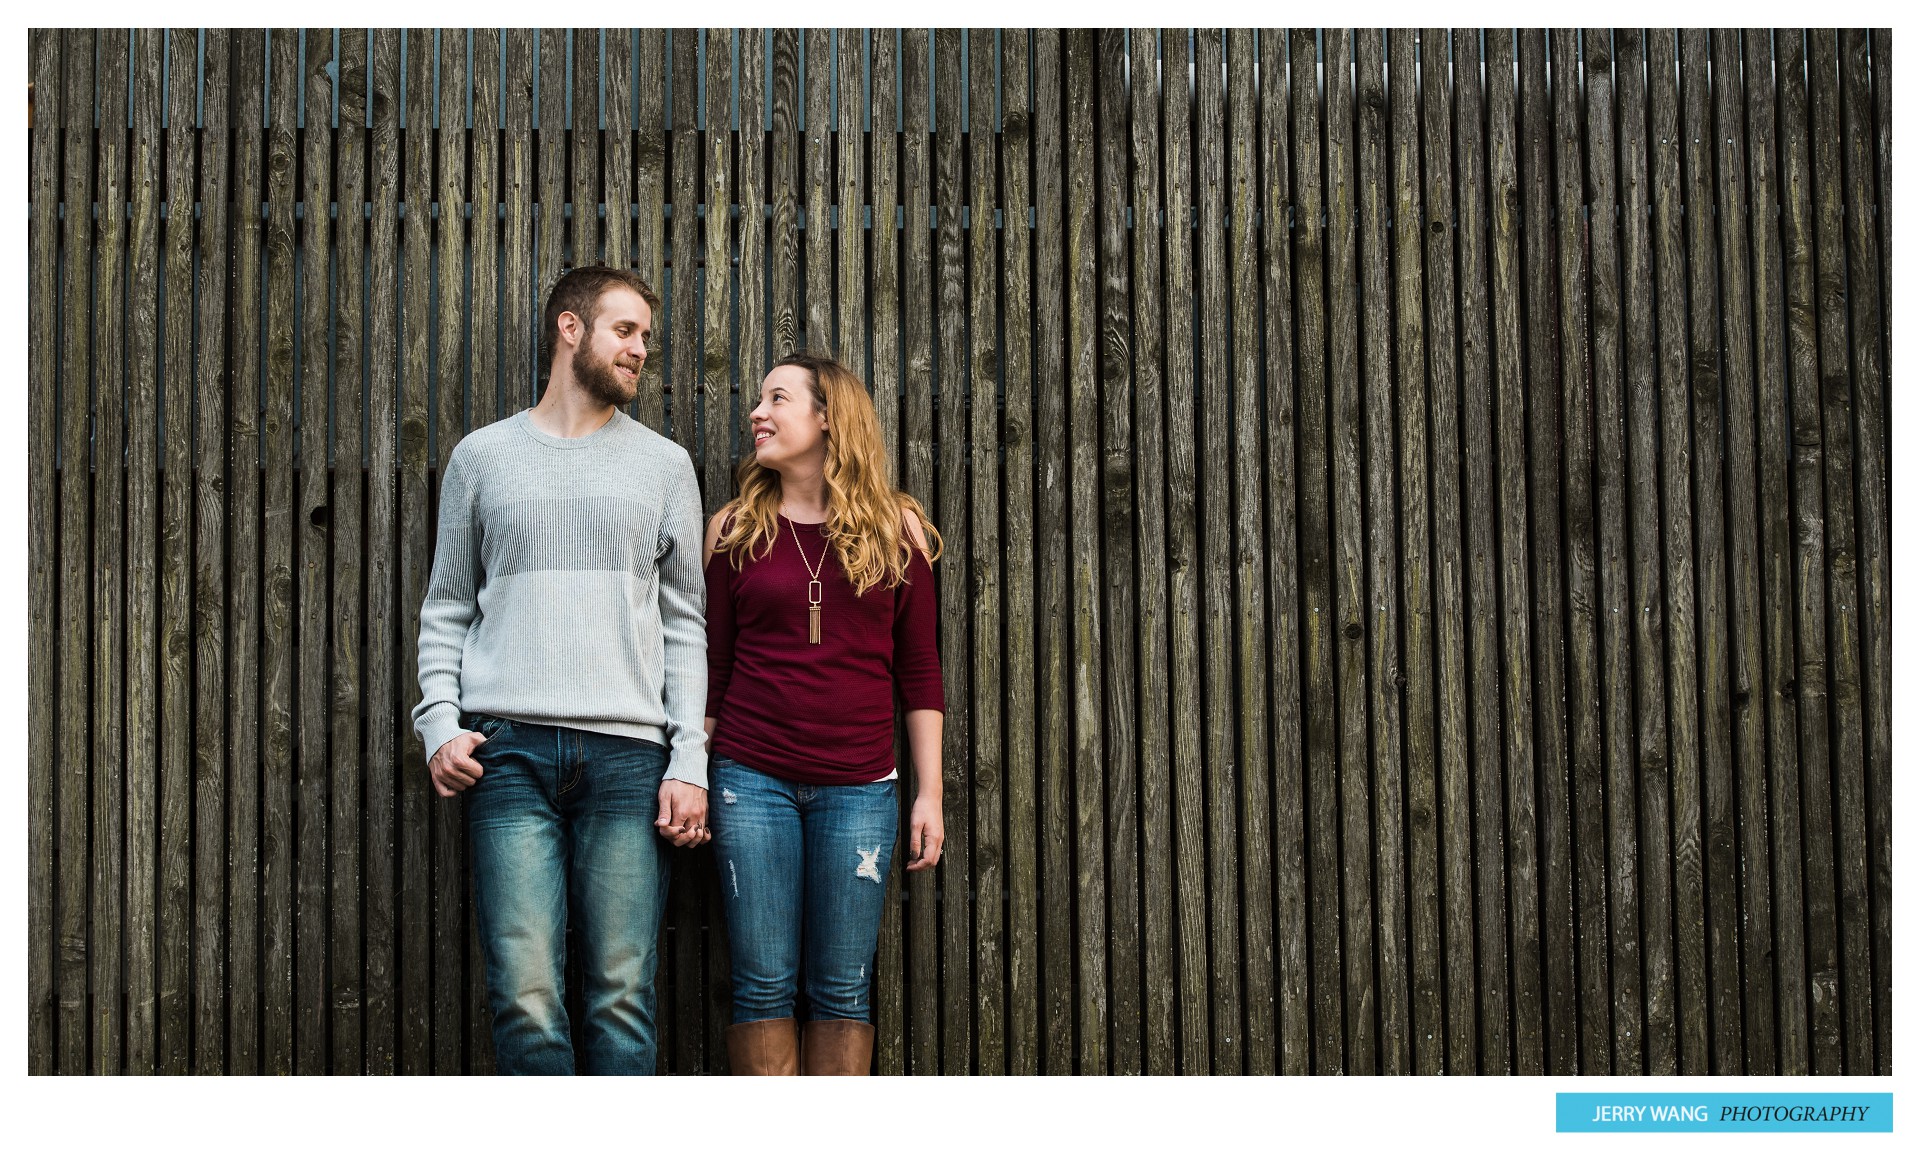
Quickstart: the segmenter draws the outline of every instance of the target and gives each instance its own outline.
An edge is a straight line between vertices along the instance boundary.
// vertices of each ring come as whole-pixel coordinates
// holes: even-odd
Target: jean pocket
[[[463,715],[463,725],[467,730],[480,734],[483,739],[490,742],[510,730],[512,725],[510,721],[495,716],[479,714]]]

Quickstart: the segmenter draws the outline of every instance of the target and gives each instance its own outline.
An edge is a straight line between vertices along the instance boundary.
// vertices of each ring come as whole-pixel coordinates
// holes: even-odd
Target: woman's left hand
[[[911,810],[909,841],[911,860],[906,868],[910,872],[932,869],[940,860],[945,838],[942,804],[938,797],[924,795],[915,799]]]

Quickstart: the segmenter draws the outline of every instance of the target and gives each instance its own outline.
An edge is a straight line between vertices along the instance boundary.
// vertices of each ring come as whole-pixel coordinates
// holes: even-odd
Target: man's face
[[[592,397],[611,406],[625,406],[637,396],[637,381],[647,356],[646,342],[651,330],[651,310],[643,298],[629,287],[613,287],[601,294],[592,328],[587,331],[573,357],[572,368],[575,379]]]

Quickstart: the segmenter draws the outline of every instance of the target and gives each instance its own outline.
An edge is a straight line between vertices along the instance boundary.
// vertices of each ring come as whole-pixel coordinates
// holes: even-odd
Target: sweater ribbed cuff
[[[425,746],[427,760],[431,761],[434,754],[447,742],[464,731],[460,723],[461,709],[453,703],[443,702],[434,705],[416,719],[415,727]]]

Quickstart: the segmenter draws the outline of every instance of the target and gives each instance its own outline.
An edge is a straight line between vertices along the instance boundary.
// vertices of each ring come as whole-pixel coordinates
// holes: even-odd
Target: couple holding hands
[[[673,848],[712,843],[731,949],[733,1022],[726,1036],[734,1074],[866,1074],[872,1057],[871,973],[897,825],[894,706],[902,705],[916,785],[907,846],[909,871],[935,866],[944,840],[941,780],[942,692],[932,568],[941,540],[916,500],[894,488],[872,401],[855,373],[829,357],[789,355],[761,381],[736,496],[703,527],[694,467],[686,450],[621,412],[635,396],[659,299],[637,273],[592,265],[567,272],[547,296],[541,329],[546,388],[537,406],[469,434],[453,451],[442,480],[435,562],[420,615],[418,731],[437,793],[464,799],[498,1070],[504,1074],[654,1073],[656,1058],[654,973]],[[582,965],[582,1017],[569,1019],[562,991],[569,927]]]

